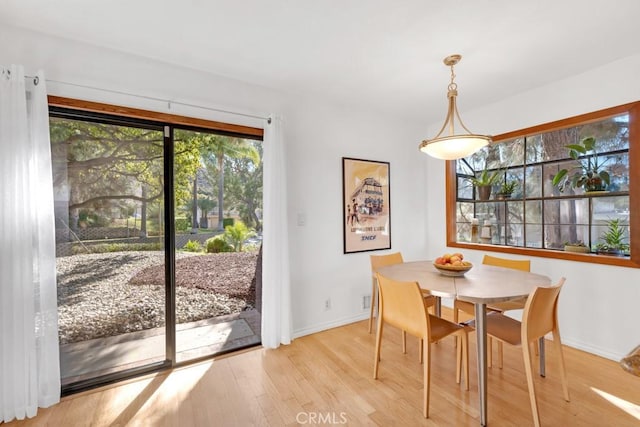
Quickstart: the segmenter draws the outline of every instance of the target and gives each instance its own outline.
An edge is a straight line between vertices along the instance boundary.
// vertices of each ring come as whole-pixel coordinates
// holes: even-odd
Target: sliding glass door
[[[167,124],[52,107],[50,121],[55,204],[59,331],[63,392],[69,392],[182,362],[260,343],[260,308],[259,304],[261,265],[262,152],[261,141],[230,134],[217,134],[201,129],[177,129]]]
[[[51,116],[50,124],[54,181],[59,330],[61,358],[61,374],[64,385],[165,360],[165,283],[163,150],[164,140],[162,128],[84,117],[59,111]]]
[[[175,270],[176,298],[176,361],[181,362],[259,344],[261,321],[260,312],[256,305],[256,276],[261,236],[261,222],[259,215],[262,204],[262,170],[261,141],[197,130],[176,129],[174,135],[175,242],[176,252]]]

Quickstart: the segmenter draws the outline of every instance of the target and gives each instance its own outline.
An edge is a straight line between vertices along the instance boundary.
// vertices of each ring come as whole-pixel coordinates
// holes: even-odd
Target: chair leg
[[[454,301],[453,314],[453,323],[454,323],[458,324],[459,320],[459,310],[455,307],[455,303]],[[457,334],[454,334],[454,345],[457,346],[458,342],[458,338]]]
[[[424,356],[423,353],[423,343],[424,339],[421,338],[419,342],[419,363],[423,363]]]
[[[470,379],[469,364],[469,347],[468,334],[465,332],[462,338],[464,346],[462,350],[463,360],[463,364],[465,380],[465,391],[469,391],[470,386],[469,377]]]
[[[498,358],[498,365],[501,370],[503,367],[503,344],[502,342],[498,340],[497,344]]]
[[[539,349],[539,374],[542,378],[546,376],[546,366],[545,345],[545,341],[544,336],[539,338],[536,342],[533,343],[535,349]]]
[[[461,370],[464,375],[465,388],[468,392],[470,386],[469,383],[469,368],[468,345],[468,335],[464,330],[462,334],[455,334],[460,336],[461,345],[458,346],[456,350],[456,382],[459,384],[461,380]]]
[[[407,353],[406,346],[406,332],[404,329],[402,332],[402,348],[403,354],[405,354]]]
[[[492,367],[492,356],[493,350],[492,341],[492,337],[489,335],[487,335],[487,367],[490,368]]]
[[[559,365],[563,390],[564,398],[567,402],[570,400],[565,366],[560,335],[559,331],[557,328],[552,331],[553,333],[554,350],[558,355]]]
[[[423,339],[423,351],[425,356],[424,367],[424,403],[423,414],[425,418],[429,417],[430,386],[430,367],[431,357],[430,344],[427,339]]]
[[[378,322],[376,334],[376,339],[375,356],[374,367],[373,378],[376,379],[378,378],[378,373],[379,365],[381,350],[381,342],[382,338],[383,326],[382,317],[378,315]]]
[[[372,333],[373,320],[374,316],[374,311],[376,304],[377,300],[379,299],[377,294],[378,294],[376,283],[376,279],[372,277],[372,289],[370,307],[369,329],[368,330],[369,333]]]
[[[460,385],[461,379],[461,373],[463,361],[462,360],[463,356],[462,345],[458,345],[460,346],[456,346],[456,383]],[[455,338],[457,342],[458,339],[457,334],[455,334]]]
[[[540,420],[536,397],[535,394],[535,387],[533,375],[533,369],[531,357],[530,343],[528,342],[522,344],[524,366],[526,375],[529,393],[531,408],[535,427],[540,427]]]

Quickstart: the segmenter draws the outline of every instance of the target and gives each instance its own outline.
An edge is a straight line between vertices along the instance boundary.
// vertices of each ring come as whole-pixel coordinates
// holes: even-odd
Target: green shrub
[[[227,229],[225,228],[228,226],[233,226],[235,222],[234,218],[223,218],[223,228]]]
[[[239,252],[243,250],[243,244],[245,240],[256,235],[255,231],[253,229],[249,229],[242,221],[236,221],[234,225],[225,227],[224,237],[225,241],[233,247],[235,252]]]
[[[177,232],[182,231],[186,231],[190,229],[190,221],[185,217],[176,217],[175,220],[175,231]]]
[[[207,240],[206,243],[206,253],[233,252],[233,247],[226,242],[223,236],[219,235],[214,237]]]
[[[183,246],[182,250],[189,252],[201,252],[202,250],[202,246],[199,241],[191,240],[190,240]]]

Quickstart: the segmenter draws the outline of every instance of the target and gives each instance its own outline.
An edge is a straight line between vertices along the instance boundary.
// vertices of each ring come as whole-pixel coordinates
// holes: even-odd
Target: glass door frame
[[[64,396],[120,381],[133,377],[169,368],[175,367],[175,305],[175,282],[174,278],[175,246],[173,211],[174,200],[173,179],[173,133],[172,126],[160,122],[101,113],[54,106],[49,106],[49,116],[59,118],[95,123],[148,129],[163,132],[163,171],[164,175],[163,194],[164,213],[163,217],[165,222],[163,246],[165,271],[165,318],[164,325],[165,345],[164,360],[93,377],[63,385],[61,391]]]
[[[262,128],[251,127],[150,111],[55,96],[49,96],[49,116],[104,123],[156,129],[163,132],[164,210],[165,312],[165,359],[161,362],[156,362],[68,384],[62,387],[62,395],[68,395],[142,375],[193,363],[213,357],[208,355],[176,364],[176,331],[177,325],[176,308],[175,262],[176,258],[175,237],[175,229],[174,154],[174,129],[180,129],[209,132],[258,140],[263,141],[264,132]]]

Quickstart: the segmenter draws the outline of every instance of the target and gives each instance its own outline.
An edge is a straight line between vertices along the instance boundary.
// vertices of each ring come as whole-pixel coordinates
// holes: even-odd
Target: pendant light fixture
[[[463,123],[458,112],[456,103],[457,91],[457,85],[454,81],[455,77],[454,71],[454,67],[461,59],[461,55],[454,54],[446,57],[443,63],[451,68],[451,80],[448,86],[448,97],[449,103],[447,115],[444,124],[436,136],[432,139],[425,140],[419,145],[419,149],[423,152],[435,158],[446,160],[453,160],[469,156],[491,142],[491,136],[473,134]],[[455,122],[456,117],[461,127],[468,133],[455,134]],[[442,135],[446,128],[448,128],[448,135]]]

